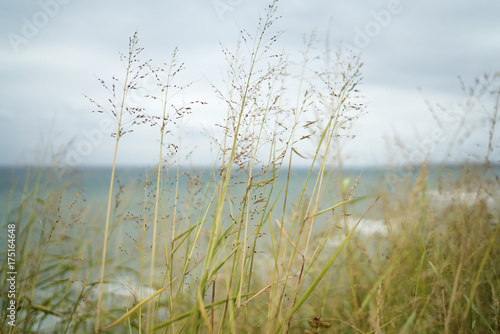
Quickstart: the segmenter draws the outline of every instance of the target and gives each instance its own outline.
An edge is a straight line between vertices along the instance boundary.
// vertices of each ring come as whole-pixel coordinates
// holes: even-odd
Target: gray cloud
[[[57,144],[68,142],[73,138],[82,138],[82,131],[98,128],[99,117],[90,112],[93,108],[82,95],[87,94],[98,99],[107,97],[94,76],[106,79],[123,72],[117,53],[126,51],[129,36],[138,28],[145,55],[157,62],[168,60],[175,45],[180,47],[180,56],[189,70],[189,80],[199,80],[193,87],[193,94],[210,99],[211,93],[205,76],[218,83],[225,67],[218,42],[228,46],[234,46],[241,29],[256,30],[258,16],[268,2],[244,0],[238,1],[129,1],[116,2],[44,0],[27,2],[1,1],[0,17],[0,118],[1,122],[0,165],[21,161],[29,162],[36,144],[54,121]],[[352,163],[384,163],[387,159],[385,141],[397,128],[411,147],[418,133],[424,135],[436,126],[417,87],[436,100],[444,99],[451,104],[463,100],[457,78],[458,74],[469,80],[485,71],[498,71],[497,61],[500,50],[498,40],[500,3],[486,0],[475,1],[400,1],[401,12],[390,16],[387,22],[377,21],[391,1],[356,1],[344,2],[281,0],[279,12],[283,17],[274,27],[286,31],[277,45],[281,49],[300,50],[303,36],[316,27],[320,42],[329,34],[333,48],[342,42],[348,47],[356,45],[359,31],[366,32],[374,23],[379,25],[379,31],[371,31],[368,44],[360,48],[364,62],[365,83],[363,87],[371,114],[359,122],[355,130],[360,134],[348,147],[353,156]],[[141,130],[139,139],[131,141],[121,163],[135,163],[144,159],[147,164],[154,159],[155,149],[144,149],[148,145],[154,146],[156,136]],[[103,164],[110,154],[112,140],[107,138],[82,160],[81,164]],[[222,116],[212,103],[193,120],[206,122]],[[191,145],[203,146],[201,126],[194,124],[187,126],[192,134]],[[202,161],[210,156],[207,149],[200,149],[196,161]]]

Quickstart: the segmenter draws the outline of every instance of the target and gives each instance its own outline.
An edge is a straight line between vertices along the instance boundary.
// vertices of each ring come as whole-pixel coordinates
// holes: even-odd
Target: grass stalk
[[[108,202],[106,212],[106,216],[103,240],[103,247],[100,272],[100,280],[95,327],[95,332],[98,332],[100,320],[102,299],[103,295],[103,285],[105,273],[105,269],[109,229],[111,213],[112,200],[116,166],[118,152],[119,142],[122,135],[122,122],[125,105],[125,100],[129,86],[129,76],[132,70],[134,54],[136,48],[137,38],[137,31],[130,40],[127,66],[125,75],[119,113],[118,116],[118,120],[115,144],[112,167],[108,195]]]

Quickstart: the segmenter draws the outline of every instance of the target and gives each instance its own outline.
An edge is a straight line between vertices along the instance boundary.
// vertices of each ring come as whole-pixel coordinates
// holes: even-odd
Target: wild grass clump
[[[467,169],[466,177],[440,178],[438,188],[430,190],[427,166],[420,166],[418,177],[410,182],[394,173],[395,184],[388,190],[383,184],[373,193],[359,193],[364,174],[355,175],[351,182],[344,174],[340,153],[352,123],[366,111],[359,96],[362,63],[357,55],[327,50],[318,53],[315,34],[305,41],[300,63],[272,49],[280,34],[271,34],[276,18],[276,0],[268,8],[256,34],[242,33],[242,40],[236,50],[222,49],[229,69],[225,88],[211,86],[227,112],[219,136],[210,138],[218,153],[210,168],[185,168],[183,146],[169,135],[176,123],[206,103],[195,99],[186,102],[178,98],[180,92],[189,92],[191,83],[182,84],[183,67],[176,49],[163,67],[153,67],[150,60],[143,61],[137,33],[131,36],[128,53],[122,57],[125,67],[124,79],[99,80],[112,97],[105,104],[92,100],[98,113],[107,114],[116,120],[115,149],[105,204],[85,202],[84,194],[67,182],[60,182],[44,169],[36,177],[28,173],[20,198],[9,209],[2,226],[15,222],[18,232],[18,317],[15,329],[2,324],[2,332],[215,333],[312,333],[499,332],[499,247],[497,241],[500,217],[494,209],[498,194],[498,181],[488,170],[493,145],[490,137],[484,169]],[[138,185],[121,181],[116,168],[123,136],[146,124],[158,133],[158,161],[153,171],[146,170]],[[146,77],[156,80],[156,89],[148,91],[146,106],[134,106],[129,96],[138,91]],[[448,201],[448,194],[465,190],[476,195]],[[2,290],[2,311],[5,319],[6,293]],[[494,111],[491,132],[493,137],[498,113]],[[300,171],[294,168],[298,161],[308,166]],[[2,267],[2,288],[8,271]],[[354,213],[354,203],[364,209]],[[378,220],[369,216],[376,211]]]
[[[376,309],[377,326],[387,325],[384,330],[393,332],[404,328],[408,332],[420,331],[427,332],[438,330],[448,333],[463,332],[498,332],[498,310],[495,306],[494,296],[498,293],[498,247],[495,242],[498,237],[499,216],[491,216],[492,208],[478,202],[470,202],[471,198],[458,200],[448,195],[463,192],[466,188],[462,178],[452,184],[440,183],[447,190],[442,198],[437,191],[426,191],[427,170],[423,168],[418,182],[410,189],[402,189],[408,196],[399,201],[394,197],[388,197],[384,207],[386,213],[391,222],[388,232],[389,248],[383,260],[383,270],[379,275],[378,297],[383,301],[379,306],[374,295],[373,305]],[[489,178],[490,185],[486,188],[491,191],[494,199],[498,201],[498,183]],[[477,179],[481,173],[474,173]],[[399,217],[398,221],[391,217]]]

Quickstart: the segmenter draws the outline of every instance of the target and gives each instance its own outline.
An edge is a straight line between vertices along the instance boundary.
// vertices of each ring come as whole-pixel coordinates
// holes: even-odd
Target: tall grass
[[[395,171],[393,188],[386,189],[384,183],[370,193],[358,193],[363,174],[350,183],[342,170],[341,146],[349,137],[351,124],[366,111],[359,96],[362,63],[357,55],[327,50],[318,53],[315,33],[306,39],[299,63],[294,56],[274,53],[273,46],[281,33],[271,33],[276,19],[276,1],[269,6],[255,34],[243,32],[241,44],[233,51],[223,47],[229,70],[225,88],[212,86],[226,110],[225,122],[218,125],[222,135],[211,140],[218,153],[209,169],[185,168],[182,143],[171,143],[170,131],[194,108],[202,108],[203,101],[186,102],[176,98],[179,91],[189,92],[190,84],[182,85],[183,64],[179,63],[176,49],[164,68],[153,68],[149,61],[142,62],[137,33],[131,37],[128,53],[122,57],[125,67],[124,80],[100,81],[111,94],[109,107],[92,100],[98,111],[116,118],[115,148],[106,205],[100,214],[83,202],[83,195],[68,182],[58,182],[52,174],[58,170],[28,170],[25,186],[4,215],[2,227],[14,222],[18,230],[18,315],[16,328],[2,324],[2,333],[50,332],[59,333],[95,332],[164,333],[315,333],[496,332],[500,331],[498,217],[493,200],[498,200],[498,178],[489,170],[498,113],[498,88],[489,80],[489,92],[497,98],[490,114],[490,134],[483,166],[464,166],[462,177],[449,182],[443,165],[438,190],[431,191],[428,167],[421,166],[417,180],[399,177]],[[158,162],[153,172],[147,171],[139,186],[120,182],[116,172],[120,140],[129,127],[147,124],[159,131]],[[130,106],[128,97],[148,75],[156,79],[157,87],[146,96],[158,105],[156,110]],[[6,268],[2,267],[2,318],[6,316]],[[466,190],[474,191],[474,197],[447,200],[447,196]],[[368,235],[361,232],[371,224],[381,224],[382,230]],[[303,179],[297,178],[295,165],[307,163]],[[354,203],[364,208],[353,215]]]
[[[133,112],[133,110],[127,110],[125,100],[130,90],[135,89],[135,81],[140,76],[140,72],[143,65],[134,68],[137,57],[140,51],[136,48],[137,38],[137,33],[129,40],[129,51],[127,57],[122,57],[126,62],[125,78],[123,84],[123,89],[120,96],[115,94],[115,85],[113,82],[113,99],[111,103],[114,107],[111,111],[113,115],[117,118],[117,128],[115,136],[116,138],[111,174],[105,225],[102,251],[101,270],[98,301],[97,306],[98,310],[96,315],[95,330],[97,332],[99,328],[100,315],[101,313],[99,309],[101,306],[103,291],[106,262],[107,247],[111,212],[116,165],[119,143],[121,138],[124,134],[123,127],[123,115],[125,111]],[[105,83],[101,81],[106,88]]]

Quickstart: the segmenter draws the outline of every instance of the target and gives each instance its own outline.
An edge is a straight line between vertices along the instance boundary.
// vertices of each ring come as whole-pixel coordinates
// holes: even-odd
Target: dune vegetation
[[[488,118],[490,135],[482,164],[457,164],[450,178],[448,164],[387,168],[374,189],[360,193],[363,173],[352,179],[343,176],[342,144],[350,139],[353,122],[367,112],[362,96],[362,63],[359,55],[342,50],[319,49],[314,33],[305,43],[301,54],[292,57],[272,49],[280,34],[272,31],[276,19],[276,0],[268,7],[255,35],[244,31],[237,50],[221,49],[228,66],[226,87],[213,87],[213,91],[225,106],[225,124],[217,124],[221,136],[208,138],[216,149],[216,158],[202,169],[183,165],[187,155],[180,142],[172,142],[169,134],[184,117],[205,104],[204,100],[179,100],[179,92],[190,90],[179,78],[186,70],[175,49],[163,68],[156,68],[144,60],[137,33],[130,37],[128,51],[121,56],[125,71],[108,81],[99,80],[110,95],[107,101],[90,100],[98,117],[110,117],[115,120],[113,165],[109,169],[107,195],[96,203],[74,184],[79,172],[64,170],[55,162],[53,168],[27,168],[22,175],[25,181],[21,190],[14,186],[2,217],[2,231],[15,224],[16,260],[15,327],[0,321],[1,333],[430,333],[500,333],[500,292],[499,193],[498,166],[492,165],[499,98],[498,74],[482,76],[466,94],[496,99],[491,108],[482,110]],[[119,179],[117,164],[125,136],[134,136],[133,128],[146,126],[157,133],[158,165],[145,171],[142,178],[128,184]],[[145,77],[157,79],[156,89],[147,93],[148,107],[132,104],[129,96],[138,92]],[[1,265],[1,317],[8,320],[9,268]],[[294,166],[307,164],[298,178]],[[7,258],[8,247],[1,247],[2,261]]]

